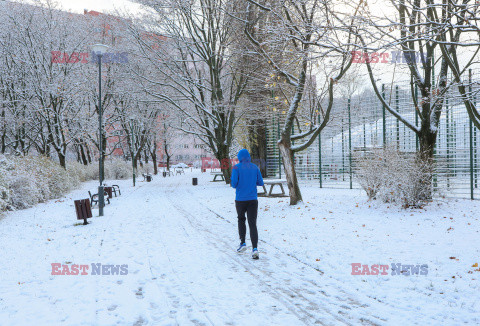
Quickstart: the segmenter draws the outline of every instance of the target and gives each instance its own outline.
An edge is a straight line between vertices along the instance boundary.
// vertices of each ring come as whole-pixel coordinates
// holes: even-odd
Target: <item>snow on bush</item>
[[[431,184],[432,170],[431,165],[420,159],[419,154],[409,153],[402,153],[394,148],[387,148],[385,149],[374,149],[372,152],[356,156],[356,178],[370,199],[379,199],[384,202],[401,204],[404,208],[422,206],[426,200],[431,197]]]
[[[131,177],[132,177],[132,166],[131,162],[129,162],[122,160],[118,159],[114,159],[106,162],[105,167],[105,178],[108,179],[116,180],[127,179]]]
[[[0,211],[3,211],[7,209],[9,205],[10,199],[10,193],[8,185],[7,177],[8,177],[9,170],[13,170],[13,167],[10,161],[7,160],[4,156],[0,156]]]
[[[98,164],[91,164],[86,166],[78,162],[68,162],[67,166],[67,170],[70,175],[76,176],[79,180],[81,182],[89,181],[91,180],[95,180],[99,178],[99,169]]]
[[[3,209],[24,209],[53,198],[57,198],[79,185],[79,180],[75,176],[71,175],[57,164],[48,158],[40,156],[29,156],[25,157],[2,157],[2,182],[1,187],[7,188],[9,194],[7,204]]]
[[[104,167],[105,174],[104,179],[117,180],[127,179],[132,177],[132,168],[131,163],[120,159],[110,159],[105,162]],[[99,167],[98,162],[86,166],[77,162],[69,162],[67,166],[67,170],[71,174],[76,175],[81,182],[99,179]]]
[[[361,157],[357,156],[356,159],[356,171],[355,175],[357,180],[361,186],[366,192],[369,200],[375,199],[381,187],[383,177],[380,171],[385,170],[384,166],[385,162],[378,156],[376,152],[371,155]]]
[[[38,156],[14,157],[0,156],[0,211],[28,208],[38,203],[44,202],[51,199],[58,198],[72,190],[78,187],[81,182],[98,179],[99,173],[98,164],[93,164],[85,166],[76,162],[68,162],[66,171],[58,163],[46,157]],[[114,159],[106,162],[105,167],[105,179],[117,180],[118,179],[127,179],[132,175],[131,170],[131,164],[122,160]]]

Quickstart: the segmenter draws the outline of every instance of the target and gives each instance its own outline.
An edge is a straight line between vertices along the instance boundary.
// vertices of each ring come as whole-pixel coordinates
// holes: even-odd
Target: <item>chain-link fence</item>
[[[373,92],[365,91],[362,95],[346,99],[337,99],[332,110],[333,117],[321,134],[307,150],[295,154],[296,171],[301,182],[317,183],[319,187],[329,187],[348,188],[359,187],[355,180],[355,154],[386,146],[395,146],[400,152],[413,153],[419,150],[418,135],[387,111]],[[435,150],[435,170],[433,185],[436,192],[442,195],[480,199],[480,169],[479,154],[480,132],[471,122],[456,86],[452,86],[445,96]],[[420,125],[420,118],[414,109],[415,105],[411,94],[418,94],[412,82],[398,82],[383,88],[384,97],[389,104],[415,125]],[[267,173],[269,177],[282,177],[284,173],[277,144],[285,116],[284,112],[272,111],[267,124]],[[469,93],[476,104],[480,91],[480,71],[474,71]],[[416,95],[419,103],[421,101],[420,96]]]

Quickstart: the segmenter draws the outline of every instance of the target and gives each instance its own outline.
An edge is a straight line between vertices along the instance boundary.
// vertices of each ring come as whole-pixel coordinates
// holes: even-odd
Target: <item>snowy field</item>
[[[421,210],[404,210],[379,203],[368,202],[361,190],[303,188],[304,204],[289,208],[288,198],[259,198],[260,261],[250,259],[250,245],[247,253],[236,254],[238,242],[233,189],[220,182],[212,184],[210,173],[187,172],[185,176],[163,178],[157,175],[151,183],[139,182],[134,190],[130,181],[118,181],[123,193],[105,208],[105,217],[99,217],[96,208],[90,226],[76,225],[73,199],[86,198],[87,190],[95,191],[96,183],[90,182],[63,198],[22,211],[7,213],[0,220],[0,325],[344,325],[441,325],[480,324],[480,269],[473,264],[480,263],[479,224],[480,202],[465,200],[440,200]],[[89,266],[88,275],[52,275],[52,263]],[[387,275],[352,275],[352,263],[389,266]],[[428,265],[428,275],[392,275],[391,263],[406,265]],[[92,264],[128,265],[126,275],[92,275]],[[199,178],[199,186],[191,186],[192,175]]]

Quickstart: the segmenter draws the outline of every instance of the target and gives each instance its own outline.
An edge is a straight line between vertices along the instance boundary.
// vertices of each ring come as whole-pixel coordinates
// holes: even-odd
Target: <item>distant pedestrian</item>
[[[231,179],[231,186],[236,189],[236,198],[235,202],[238,219],[238,229],[241,243],[236,252],[243,252],[246,248],[246,243],[245,239],[246,235],[246,223],[245,212],[247,215],[249,228],[252,245],[252,258],[258,260],[259,256],[257,247],[258,243],[258,233],[256,223],[258,211],[257,186],[262,186],[264,185],[262,176],[260,170],[255,164],[251,163],[251,158],[248,150],[244,149],[239,151],[238,156],[239,163],[233,167]]]

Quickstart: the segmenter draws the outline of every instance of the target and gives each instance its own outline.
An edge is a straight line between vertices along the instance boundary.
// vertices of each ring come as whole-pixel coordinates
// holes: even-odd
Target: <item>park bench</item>
[[[113,198],[113,188],[110,186],[104,186],[105,193],[106,191],[108,195],[109,200],[111,198]]]
[[[104,184],[104,190],[107,192],[109,196],[107,197],[112,198],[113,198],[112,193],[116,198],[117,196],[117,192],[120,197],[121,194],[119,185],[112,185],[110,186],[105,183]]]
[[[184,174],[185,174],[185,172],[183,168],[176,168],[175,171],[176,174],[181,174],[179,175]]]
[[[173,172],[171,171],[163,171],[162,173],[163,177],[169,176],[173,176]]]
[[[98,199],[98,193],[92,194],[89,190],[88,193],[90,197],[90,201],[92,205],[92,206],[95,204],[99,205],[98,204],[99,197]],[[104,197],[106,201],[106,203],[110,204],[109,197],[108,199],[108,194],[105,190],[104,193]]]
[[[286,180],[282,179],[264,179],[263,192],[259,193],[258,192],[258,196],[265,197],[287,197],[285,193],[283,185],[286,184]],[[281,193],[272,194],[273,189],[276,185],[280,187]],[[266,186],[269,186],[270,184],[270,188],[268,192]]]
[[[116,198],[117,196],[117,191],[120,196],[121,194],[119,185],[112,185],[112,190],[114,193]]]
[[[211,173],[214,177],[212,181],[213,182],[221,181],[225,181],[224,176],[222,172],[211,172]],[[217,180],[217,177],[220,177],[220,180]]]
[[[143,179],[144,177],[143,181],[147,181],[149,182],[153,180],[153,178],[151,174],[147,173],[142,173]]]

